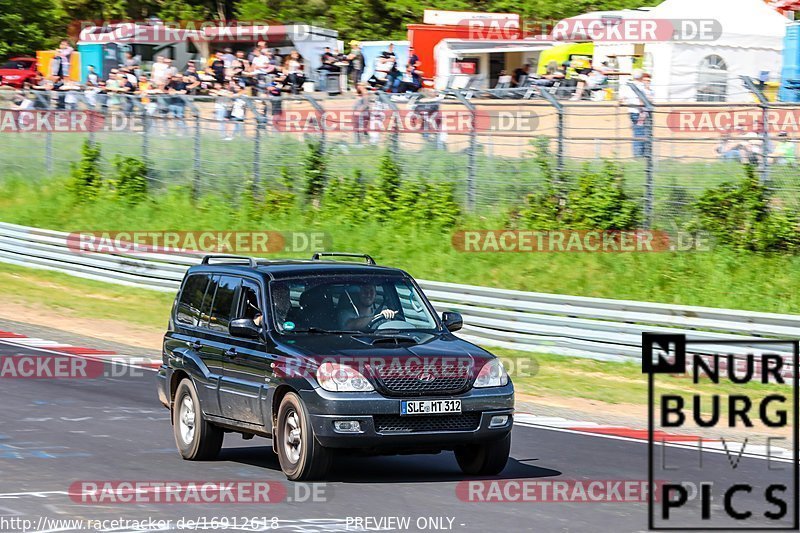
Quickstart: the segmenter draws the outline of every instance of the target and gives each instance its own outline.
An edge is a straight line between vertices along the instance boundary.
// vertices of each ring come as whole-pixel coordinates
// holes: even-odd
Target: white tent
[[[509,54],[517,54],[517,64],[504,66],[510,73],[510,69],[521,66],[525,63],[538,64],[538,57],[541,52],[555,44],[551,41],[518,39],[510,40],[476,40],[447,38],[441,41],[435,46],[434,51],[437,67],[435,77],[435,87],[440,90],[445,88],[450,82],[451,88],[461,87],[472,77],[454,72],[452,67],[456,61],[466,57],[478,59],[478,71],[482,78],[476,88],[490,88],[489,74],[490,70],[490,54],[497,54],[507,58]]]
[[[713,27],[719,32],[714,40],[692,40],[685,35],[683,40],[639,43],[616,41],[595,41],[594,60],[596,64],[613,56],[621,72],[629,72],[635,55],[643,56],[644,68],[653,74],[652,86],[657,100],[665,101],[726,100],[748,100],[749,96],[740,79],[743,74],[756,78],[765,70],[772,79],[780,74],[784,35],[788,20],[762,0],[666,0],[654,8],[587,13],[569,20],[589,19],[614,20],[646,19],[660,24],[665,20],[679,25],[684,21],[690,26],[701,21],[713,21]]]
[[[666,0],[648,13],[648,17],[654,19],[685,20],[712,19],[718,21],[722,32],[716,40],[703,42],[686,40],[647,44],[645,50],[653,67],[653,88],[657,100],[746,100],[748,95],[739,77],[743,75],[758,78],[762,72],[768,72],[771,78],[777,77],[781,69],[783,41],[789,21],[762,0]]]

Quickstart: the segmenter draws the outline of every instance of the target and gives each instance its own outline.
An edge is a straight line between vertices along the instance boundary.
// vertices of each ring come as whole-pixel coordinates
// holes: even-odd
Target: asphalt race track
[[[53,522],[61,519],[108,520],[105,531],[144,531],[198,529],[178,520],[229,519],[229,530],[337,531],[394,530],[399,526],[388,517],[408,517],[410,531],[539,531],[543,532],[638,531],[647,530],[647,504],[639,502],[474,502],[461,500],[457,489],[467,478],[460,473],[451,452],[433,456],[339,457],[328,482],[317,486],[320,501],[281,501],[277,503],[86,503],[74,491],[75,482],[88,480],[169,481],[273,481],[287,489],[289,500],[305,499],[308,493],[285,481],[266,439],[243,440],[239,435],[227,433],[222,455],[214,462],[188,462],[181,459],[175,448],[168,412],[157,402],[153,370],[127,369],[121,376],[86,379],[1,379],[0,386],[0,531],[16,531],[12,518],[32,520],[34,531],[75,531],[79,526]],[[643,481],[647,479],[647,446],[642,443],[517,425],[513,433],[512,459],[503,474],[491,480],[624,480]],[[743,458],[735,473],[757,482],[769,478],[765,460]],[[718,482],[731,472],[726,455],[708,453],[703,472],[720,471]],[[43,353],[0,342],[0,356]],[[148,526],[126,527],[109,522],[118,519],[155,521]],[[670,450],[674,460],[694,461],[694,451]],[[170,525],[152,525],[159,520],[171,520]]]

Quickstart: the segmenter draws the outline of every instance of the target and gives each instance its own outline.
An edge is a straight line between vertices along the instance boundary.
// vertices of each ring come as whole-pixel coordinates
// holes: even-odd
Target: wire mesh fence
[[[623,170],[629,195],[639,202],[645,224],[661,226],[679,223],[690,205],[704,190],[744,175],[743,166],[748,162],[782,201],[796,203],[800,189],[796,143],[800,121],[800,106],[768,103],[753,85],[741,104],[706,102],[660,104],[651,102],[643,93],[636,109],[614,101],[573,101],[557,99],[545,89],[535,98],[499,98],[492,94],[454,91],[434,97],[371,94],[356,98],[321,98],[308,95],[265,97],[192,97],[180,95],[114,96],[102,102],[91,101],[78,92],[71,101],[47,92],[36,93],[32,106],[22,109],[7,98],[0,102],[4,150],[0,151],[0,174],[36,179],[66,175],[81,156],[81,146],[87,141],[101,146],[104,166],[110,166],[118,155],[140,158],[147,163],[152,187],[188,186],[197,194],[209,192],[239,193],[248,182],[262,189],[302,180],[309,142],[318,144],[325,155],[327,177],[359,175],[365,185],[378,175],[382,153],[392,153],[406,178],[451,182],[465,208],[478,214],[520,204],[528,194],[541,190],[545,177],[536,152],[546,145],[550,161],[567,180],[610,159]],[[77,114],[61,130],[44,120],[31,126],[25,114]]]

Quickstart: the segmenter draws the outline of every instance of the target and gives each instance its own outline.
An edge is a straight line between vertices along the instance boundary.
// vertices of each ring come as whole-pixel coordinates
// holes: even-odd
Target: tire
[[[182,457],[187,460],[210,460],[216,458],[222,446],[224,431],[204,419],[195,387],[191,380],[185,379],[180,382],[176,391],[174,404],[172,412],[173,430],[177,447]]]
[[[475,444],[460,448],[455,451],[456,458],[460,468],[466,474],[473,475],[486,476],[499,474],[505,468],[510,454],[511,442],[511,434],[510,432],[500,439],[480,442]]]
[[[288,479],[294,481],[314,480],[323,478],[327,473],[331,463],[331,451],[323,447],[315,438],[310,418],[308,412],[299,396],[292,392],[288,392],[281,401],[278,412],[276,433],[274,437],[277,441],[278,458],[282,470]]]

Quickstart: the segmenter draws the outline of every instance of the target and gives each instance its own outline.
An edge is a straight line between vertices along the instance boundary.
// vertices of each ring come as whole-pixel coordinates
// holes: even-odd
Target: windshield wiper
[[[310,328],[291,330],[284,330],[284,332],[297,333],[310,333],[333,334],[357,334],[362,332],[354,330],[330,330],[322,328],[314,327],[308,327]]]

